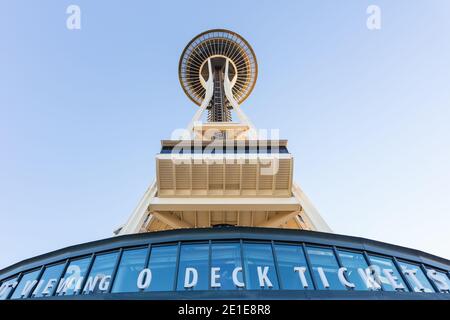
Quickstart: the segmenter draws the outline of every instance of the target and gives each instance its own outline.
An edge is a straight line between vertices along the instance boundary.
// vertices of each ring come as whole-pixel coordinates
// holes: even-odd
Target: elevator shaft
[[[228,107],[224,91],[224,75],[222,67],[216,67],[213,72],[214,86],[213,92],[213,96],[209,105],[208,110],[208,122],[231,122],[231,113]]]

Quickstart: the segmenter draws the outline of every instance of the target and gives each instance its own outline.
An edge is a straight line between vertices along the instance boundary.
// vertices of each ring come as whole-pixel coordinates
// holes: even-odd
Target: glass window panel
[[[310,259],[314,278],[319,289],[324,290],[324,289],[337,290],[345,290],[346,288],[340,282],[338,278],[338,273],[339,266],[337,262],[336,258],[332,249],[325,248],[311,247],[307,247],[307,251]],[[323,271],[324,279],[322,279],[321,274],[321,270]],[[328,283],[328,289],[324,284]]]
[[[177,282],[177,290],[208,290],[208,276],[209,248],[209,244],[182,244],[180,254],[179,270]],[[185,284],[189,285],[196,284],[193,286],[185,287]]]
[[[362,253],[358,253],[342,250],[338,250],[338,253],[343,266],[347,268],[347,272],[344,273],[348,281],[354,284],[355,286],[354,290],[369,290],[363,279],[359,274],[358,269],[361,268],[365,273],[368,265]]]
[[[56,295],[71,295],[78,294],[81,290],[82,282],[86,275],[91,259],[91,257],[82,258],[70,261],[64,275],[60,281],[56,291]]]
[[[119,267],[116,275],[114,281],[112,292],[138,292],[137,280],[140,272],[145,268],[145,260],[148,252],[148,248],[142,248],[138,249],[132,249],[123,251]]]
[[[8,279],[2,282],[2,283],[0,286],[0,300],[5,300],[13,289],[17,286],[17,283],[18,277],[13,277],[15,278]]]
[[[399,260],[400,267],[408,282],[415,292],[435,292],[431,284],[420,267],[420,266],[413,264],[407,263]]]
[[[151,251],[150,259],[148,268],[152,271],[152,279],[149,287],[144,291],[169,291],[173,290],[176,268],[177,251],[178,245],[170,245],[166,246],[152,246]]]
[[[243,243],[246,289],[278,289],[279,287],[273,257],[272,248],[271,244],[253,243]]]
[[[378,277],[382,287],[383,291],[396,291],[394,290],[408,291],[408,290],[399,272],[393,263],[392,259],[388,258],[381,257],[369,255],[370,263],[371,261],[371,266],[375,271],[375,273]],[[392,270],[392,276],[396,278],[393,280],[397,285],[403,287],[401,288],[395,289],[392,282],[389,279],[387,275],[389,273],[388,270]]]
[[[215,282],[220,284],[220,287],[215,287],[212,289],[229,290],[238,289],[239,287],[234,283],[233,278],[233,271],[242,267],[241,258],[241,249],[239,243],[213,243],[211,249],[211,268],[220,268],[220,271],[216,272],[219,277]],[[236,273],[238,282],[243,283],[243,279],[242,270]]]
[[[65,264],[63,263],[62,263],[46,267],[37,285],[33,291],[32,297],[40,297],[51,296],[56,289],[57,283],[63,271]]]
[[[41,269],[39,269],[26,273],[21,277],[20,281],[10,299],[14,299],[27,298],[30,294],[32,290],[37,283],[37,277],[39,276],[40,270]]]
[[[274,246],[279,270],[281,279],[281,288],[286,289],[295,290],[314,289],[310,274],[303,249],[303,247],[298,245],[287,245],[275,244]],[[306,281],[307,286],[306,288],[301,280]],[[303,280],[300,275],[305,275]],[[305,269],[298,269],[303,268]]]
[[[431,282],[432,280],[436,285],[438,289],[442,292],[446,292],[450,293],[450,280],[447,273],[437,269],[429,268],[427,266],[427,271],[435,271],[436,273],[435,277],[439,277],[437,278],[442,282],[444,282],[442,284],[437,281],[436,281],[431,278]]]
[[[113,253],[103,254],[96,256],[91,270],[84,286],[83,294],[95,294],[107,292],[109,287],[111,283],[111,278],[118,256],[118,251]]]

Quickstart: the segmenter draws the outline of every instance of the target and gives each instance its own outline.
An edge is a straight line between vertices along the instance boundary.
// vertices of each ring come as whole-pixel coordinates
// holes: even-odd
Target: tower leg
[[[206,109],[209,103],[212,98],[214,90],[214,83],[213,76],[212,72],[211,59],[208,59],[208,66],[209,72],[208,70],[209,75],[208,80],[205,82],[202,76],[201,78],[203,87],[207,90],[206,91],[205,98],[204,98],[200,107],[195,114],[188,126],[187,129],[189,133],[192,133],[194,126],[196,122],[200,121],[202,115]]]
[[[229,62],[229,58],[228,60],[227,58],[225,67],[224,88],[225,94],[228,100],[232,106],[241,122],[247,124],[251,130],[256,134],[256,130],[254,126],[247,116],[245,114],[240,108],[232,93],[233,82],[229,80],[228,74]]]
[[[316,231],[332,233],[333,231],[325,221],[309,199],[303,192],[297,184],[293,183],[292,190],[294,196],[299,202],[302,208],[302,218],[308,221],[305,222],[310,226],[312,230]]]
[[[157,184],[155,180],[147,190],[130,217],[123,227],[119,230],[117,234],[120,235],[128,234],[137,233],[141,232],[141,228],[145,225],[146,221],[149,217],[148,208],[150,204],[152,199],[156,196],[157,188]]]

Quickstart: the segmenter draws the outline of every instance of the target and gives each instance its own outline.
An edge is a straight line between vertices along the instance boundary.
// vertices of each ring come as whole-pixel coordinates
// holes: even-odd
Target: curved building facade
[[[120,236],[66,248],[18,263],[1,271],[0,299],[189,299],[450,299],[450,261],[419,251],[366,239],[319,232],[268,228],[223,227],[177,230]]]

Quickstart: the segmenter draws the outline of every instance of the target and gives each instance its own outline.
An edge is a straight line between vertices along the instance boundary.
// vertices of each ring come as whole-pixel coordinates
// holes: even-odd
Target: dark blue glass
[[[111,279],[118,256],[118,251],[112,253],[102,254],[95,257],[93,265],[83,289],[83,294],[96,294],[103,293],[107,292],[111,284]]]
[[[236,269],[242,267],[241,252],[240,243],[213,243],[211,247],[211,268],[220,268],[220,271],[217,273],[219,277],[216,282],[220,283],[220,287],[211,288],[217,290],[234,290],[240,288],[233,282],[233,273]],[[239,283],[243,283],[243,278],[242,271],[238,271],[240,272],[236,272],[237,279]]]
[[[420,266],[413,264],[401,261],[399,261],[399,265],[404,275],[414,292],[435,292],[430,282],[420,267]]]
[[[16,299],[27,298],[37,283],[37,277],[39,276],[40,270],[41,269],[38,269],[33,271],[26,273],[21,277],[20,281],[11,297],[11,299]]]
[[[182,244],[181,246],[179,268],[177,286],[177,290],[208,290],[208,276],[209,272],[208,268],[209,258],[209,244]],[[191,284],[192,282],[196,285],[185,287],[185,284]]]
[[[140,272],[145,268],[145,260],[148,252],[148,248],[142,248],[138,249],[134,249],[124,250],[122,255],[116,276],[113,285],[112,292],[138,292],[137,280]]]
[[[316,283],[319,289],[324,290],[346,290],[345,286],[341,284],[338,278],[338,272],[339,266],[333,251],[334,250],[326,248],[310,247],[308,245],[307,250],[311,264],[313,275]],[[320,267],[325,277],[326,278],[322,279],[319,269]],[[328,283],[328,287],[324,286],[327,281]]]
[[[63,271],[65,263],[61,263],[56,265],[46,267],[37,285],[33,291],[32,297],[42,297],[51,296],[56,289],[58,281]]]
[[[309,289],[313,290],[314,288],[308,268],[304,252],[302,246],[296,245],[287,245],[275,244],[274,246],[276,259],[278,264],[278,268],[281,280],[280,281],[282,289],[295,290],[304,290]],[[304,281],[306,280],[307,287],[302,283],[301,274],[304,274]],[[299,268],[304,268],[304,271],[299,271]]]
[[[271,244],[259,243],[243,243],[246,289],[277,289],[279,288],[273,256]]]
[[[169,146],[163,146],[160,153],[163,154],[170,154],[172,151],[173,147]]]
[[[64,275],[60,281],[56,291],[56,295],[72,295],[80,293],[83,280],[86,275],[91,259],[90,255],[89,257],[81,258],[70,261],[69,265],[66,270]]]
[[[384,291],[408,291],[408,290],[399,272],[393,263],[392,259],[383,257],[369,255],[370,263],[371,261],[371,266],[375,272],[376,277],[378,277],[378,282],[380,282],[381,286]],[[393,285],[386,274],[392,272],[392,276],[395,277],[395,283],[402,287],[402,289],[395,289]]]
[[[364,273],[368,267],[368,265],[363,255],[364,254],[342,250],[338,250],[338,253],[341,260],[343,266],[347,268],[347,272],[345,272],[345,276],[349,282],[353,283],[355,286],[354,290],[369,290],[363,279],[359,273],[357,269],[362,269]]]
[[[145,291],[173,291],[176,268],[177,251],[178,245],[168,245],[166,246],[152,246],[150,259],[148,268],[152,271],[152,279],[149,287]]]

